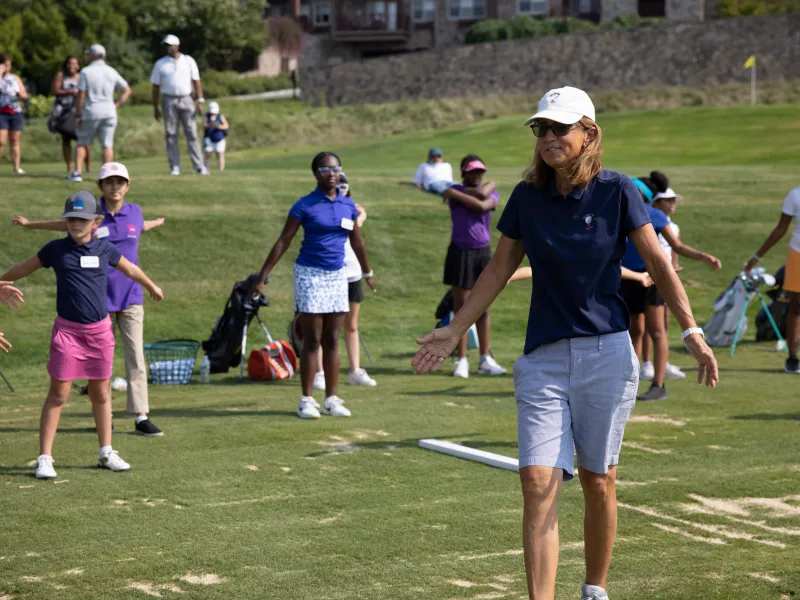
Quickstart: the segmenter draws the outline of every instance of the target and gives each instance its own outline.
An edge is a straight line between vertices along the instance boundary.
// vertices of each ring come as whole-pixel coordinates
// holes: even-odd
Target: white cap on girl
[[[101,181],[109,177],[115,176],[122,177],[128,181],[131,182],[127,169],[124,164],[117,162],[110,162],[102,165],[99,174],[98,180]]]

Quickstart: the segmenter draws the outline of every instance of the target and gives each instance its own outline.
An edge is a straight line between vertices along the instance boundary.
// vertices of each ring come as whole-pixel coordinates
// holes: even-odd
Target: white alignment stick
[[[453,443],[436,439],[431,438],[419,440],[419,446],[422,448],[468,460],[486,464],[490,466],[517,472],[519,471],[519,463],[517,459],[489,452],[484,451]]]

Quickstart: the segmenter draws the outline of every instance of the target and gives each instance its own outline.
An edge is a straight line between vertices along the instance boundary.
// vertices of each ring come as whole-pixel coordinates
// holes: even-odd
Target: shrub
[[[27,113],[29,118],[35,118],[48,117],[52,108],[53,98],[41,95],[30,96],[27,108]]]
[[[800,12],[800,0],[719,0],[719,12],[720,16],[727,17],[771,14],[782,14],[792,12]]]
[[[249,77],[242,77],[233,72],[226,72],[210,71],[201,74],[204,97],[209,98],[218,98],[239,95],[254,94],[269,91],[288,89],[292,87],[289,75],[280,75],[276,77],[257,76]],[[132,93],[128,103],[133,105],[152,104],[152,87],[149,81],[143,81],[132,87]]]
[[[503,40],[511,39],[511,28],[508,22],[496,20],[484,20],[472,25],[467,32],[465,39],[465,43],[471,44],[493,42]]]

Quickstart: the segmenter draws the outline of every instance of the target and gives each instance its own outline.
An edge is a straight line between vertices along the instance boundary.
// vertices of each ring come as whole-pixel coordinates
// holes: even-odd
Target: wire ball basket
[[[184,385],[190,382],[194,369],[197,353],[201,345],[199,341],[179,339],[157,342],[144,345],[145,358],[148,365],[148,382],[152,384]]]

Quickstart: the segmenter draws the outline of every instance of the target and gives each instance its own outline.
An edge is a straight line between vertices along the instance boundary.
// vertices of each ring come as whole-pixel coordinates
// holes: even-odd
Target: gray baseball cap
[[[71,195],[66,199],[64,212],[61,217],[62,219],[71,218],[78,218],[88,220],[92,220],[102,214],[100,204],[95,196],[90,192],[86,190],[82,190]]]
[[[91,56],[106,57],[106,51],[104,47],[100,44],[92,44],[86,52],[84,53]]]

